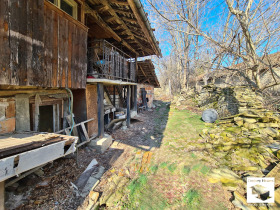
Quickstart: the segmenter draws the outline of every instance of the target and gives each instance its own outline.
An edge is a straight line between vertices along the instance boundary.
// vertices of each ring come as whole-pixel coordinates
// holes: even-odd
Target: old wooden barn
[[[140,57],[153,55],[161,56],[160,49],[140,0],[1,0],[0,13],[0,125],[0,209],[4,209],[4,182],[9,183],[15,175],[19,176],[30,170],[75,151],[78,146],[89,142],[104,135],[104,126],[119,116],[125,116],[129,128],[131,116],[136,115],[139,107],[152,106],[153,88],[159,86],[152,61],[148,60],[139,61]],[[149,103],[143,95],[144,91],[148,92]]]

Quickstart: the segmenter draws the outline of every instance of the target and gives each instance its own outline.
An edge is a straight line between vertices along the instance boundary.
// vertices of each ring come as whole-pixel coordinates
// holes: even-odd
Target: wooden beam
[[[133,106],[134,104],[133,109],[135,111],[137,111],[137,85],[133,86],[133,94],[134,100],[133,98],[134,103]]]
[[[109,10],[107,11],[111,12],[109,13],[115,17],[117,22],[120,23],[127,32],[130,35],[134,37],[134,41],[140,46],[142,50],[143,55],[144,54],[146,53],[143,53],[144,52],[145,52],[144,48],[143,48],[141,43],[139,43],[139,41],[135,38],[133,34],[128,27],[124,22],[118,15],[111,6],[109,2],[106,0],[102,0],[101,3],[109,8]]]
[[[129,18],[123,17],[122,18],[122,19],[128,22],[131,22],[137,24],[139,22],[137,20]]]
[[[126,99],[127,105],[127,126],[129,129],[130,125],[130,117],[131,119],[130,112],[130,105],[131,97],[130,99],[131,93],[131,86],[127,86],[127,98],[126,96],[127,101]]]
[[[116,104],[116,88],[114,84],[113,86],[113,105],[115,108]]]
[[[1,183],[0,181],[0,210],[5,210],[5,184],[3,180]]]
[[[143,74],[147,79],[150,83],[150,81],[148,77],[141,66],[142,65],[138,65],[140,69]]]
[[[111,3],[113,3],[123,6],[128,6],[129,5],[128,2],[123,2],[116,0],[110,0]]]
[[[131,51],[137,55],[139,54],[134,50],[134,48],[129,45],[126,41],[121,39],[121,37],[120,37],[115,33],[113,29],[109,27],[105,21],[101,18],[97,12],[93,10],[87,5],[87,13],[91,15],[91,17],[95,20],[98,25],[104,29],[109,33],[111,34],[112,38],[119,42],[122,42],[123,47],[124,46]]]
[[[102,19],[106,22],[109,22],[113,20],[114,19],[116,18],[113,16],[107,16]]]
[[[101,139],[104,135],[104,101],[103,103],[104,99],[104,88],[103,83],[97,83],[97,87],[98,101],[98,135]]]
[[[108,7],[104,5],[98,5],[100,6],[95,6],[92,8],[98,12],[102,12],[101,13],[109,9],[108,8]]]
[[[132,14],[131,11],[127,10],[123,10],[117,9],[114,8],[115,12],[120,13],[118,14],[128,15]]]
[[[145,35],[149,40],[153,48],[155,53],[158,55],[160,55],[160,53],[157,48],[156,45],[156,43],[154,43],[153,38],[152,38],[150,33],[146,26],[146,25],[143,20],[140,14],[138,9],[133,0],[127,0],[127,1],[133,12],[144,33]]]

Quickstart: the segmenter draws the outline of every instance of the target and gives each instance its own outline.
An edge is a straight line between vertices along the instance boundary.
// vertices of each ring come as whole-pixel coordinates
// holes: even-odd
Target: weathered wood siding
[[[48,87],[56,87],[85,88],[86,84],[87,60],[87,28],[48,2],[43,0],[0,0],[0,85],[7,85],[33,86]]]

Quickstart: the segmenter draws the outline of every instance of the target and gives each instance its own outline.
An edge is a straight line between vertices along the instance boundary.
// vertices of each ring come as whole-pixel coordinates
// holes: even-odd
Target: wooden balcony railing
[[[123,52],[119,49],[105,40],[96,40],[90,44],[88,50],[88,78],[94,78],[116,80],[120,80],[130,82],[135,82],[135,78],[136,76],[135,72],[136,70],[136,66],[135,59],[130,57],[130,56]]]

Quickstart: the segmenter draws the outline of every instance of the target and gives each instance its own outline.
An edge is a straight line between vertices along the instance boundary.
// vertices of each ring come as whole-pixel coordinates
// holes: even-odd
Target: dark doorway
[[[42,132],[53,132],[53,105],[48,105],[46,106],[40,106],[39,109],[39,131]]]

